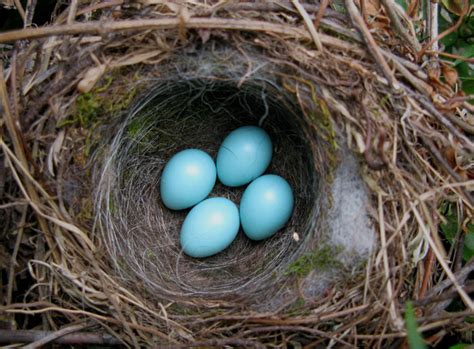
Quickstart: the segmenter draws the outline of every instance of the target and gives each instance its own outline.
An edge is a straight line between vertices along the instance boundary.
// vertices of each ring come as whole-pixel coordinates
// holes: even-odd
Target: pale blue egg
[[[231,201],[225,198],[219,197],[206,199],[192,208],[186,217],[182,226],[180,234],[180,241],[183,252],[190,256],[198,258],[211,256],[222,251],[230,245],[236,237],[240,226],[239,213],[237,206]]]
[[[166,207],[175,210],[185,209],[195,205],[205,199],[213,189],[216,181],[216,168],[213,159],[204,151],[197,149],[188,149],[177,153],[169,160],[164,169],[161,178],[160,188],[161,198]]]
[[[287,181],[281,177],[276,175],[264,175],[254,180],[244,191],[240,204],[240,217],[243,230],[248,237],[253,240],[260,240],[265,239],[273,235],[285,225],[291,217],[294,205],[293,191]]]
[[[254,126],[245,126],[237,129],[230,133],[224,140],[218,152],[216,163],[218,178],[225,185],[235,187],[246,184],[264,173],[271,161],[272,155],[272,143],[270,137],[262,128]]]

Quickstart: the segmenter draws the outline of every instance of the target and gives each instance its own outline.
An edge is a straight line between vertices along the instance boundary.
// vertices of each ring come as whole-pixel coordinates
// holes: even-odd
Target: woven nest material
[[[349,0],[333,9],[293,2],[216,3],[189,1],[181,4],[94,2],[71,5],[50,26],[0,34],[0,41],[9,43],[0,82],[4,126],[1,141],[5,178],[0,194],[3,213],[0,219],[7,232],[17,229],[12,257],[21,267],[12,267],[7,283],[5,313],[21,327],[57,330],[61,326],[108,332],[116,342],[132,346],[271,346],[276,344],[344,347],[401,344],[405,336],[403,319],[406,300],[415,299],[420,329],[441,339],[440,331],[463,331],[463,321],[474,306],[464,285],[474,266],[473,260],[461,264],[459,244],[448,251],[438,231],[440,204],[451,202],[465,218],[472,217],[472,120],[472,107],[456,94],[456,88],[435,77],[446,63],[415,55],[422,50],[402,12],[387,3],[384,9],[393,24],[382,21],[370,32],[357,6]],[[178,243],[179,229],[186,213],[164,209],[159,196],[160,173],[167,160],[176,152],[189,147],[204,149],[214,157],[223,138],[236,127],[250,124],[265,127],[274,142],[274,156],[269,172],[285,176],[295,191],[295,211],[288,225],[271,239],[255,244],[240,234],[230,248],[211,258],[195,259],[184,256]],[[238,204],[243,188],[230,189],[218,184],[211,196],[226,196]],[[448,313],[445,309],[456,296],[464,310]],[[20,286],[21,277],[30,283]]]

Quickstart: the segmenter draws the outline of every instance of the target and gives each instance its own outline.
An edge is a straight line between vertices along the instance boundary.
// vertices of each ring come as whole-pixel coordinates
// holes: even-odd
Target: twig
[[[20,162],[25,169],[28,169],[29,162],[21,136],[20,131],[17,126],[19,124],[14,119],[10,111],[6,86],[4,78],[4,74],[2,66],[0,64],[0,98],[4,111],[4,118],[7,129],[13,144],[13,146]],[[49,227],[46,221],[42,216],[38,215],[38,220],[40,227],[44,234],[46,240],[52,252],[52,254],[55,260],[59,260],[59,254],[55,247]],[[40,203],[39,197],[32,183],[28,180],[25,181],[26,190],[34,204]],[[2,140],[1,136],[0,140]]]
[[[39,348],[65,335],[75,332],[79,331],[90,325],[84,324],[81,324],[77,325],[69,326],[57,331],[52,331],[52,332],[48,334],[28,345],[24,346],[24,349],[34,349]]]
[[[452,290],[447,292],[423,298],[416,300],[413,301],[413,305],[416,306],[425,306],[430,304],[452,299],[456,297],[458,297],[458,293],[456,290]],[[465,286],[464,287],[465,291],[468,293],[474,292],[474,281],[470,281],[472,282],[467,282]]]
[[[401,75],[410,82],[411,85],[419,91],[426,96],[430,96],[433,91],[433,89],[431,86],[421,79],[412,74],[404,65],[397,60],[395,55],[389,55],[384,52],[385,56],[390,59],[394,66]]]
[[[76,61],[74,65],[68,69],[65,68],[66,72],[62,79],[55,84],[49,89],[45,92],[39,97],[35,99],[35,101],[25,113],[21,124],[24,130],[27,130],[29,127],[35,120],[38,116],[38,112],[46,105],[47,105],[51,97],[56,95],[65,90],[71,83],[80,78],[80,74],[84,69],[86,67],[91,64],[91,60],[90,55],[84,55],[78,62]]]
[[[417,39],[415,38],[407,31],[405,26],[401,23],[399,15],[396,13],[395,4],[392,0],[381,0],[386,12],[390,19],[392,25],[397,33],[410,45],[414,53],[418,52],[421,48],[421,46]]]
[[[434,52],[439,50],[438,37],[438,16],[439,6],[438,1],[428,1],[428,34],[428,38],[430,38],[431,48]],[[440,72],[440,64],[439,59],[437,55],[432,55],[429,59],[428,63],[427,70],[435,73],[434,76],[439,76]],[[421,53],[417,56],[421,59]]]
[[[313,328],[301,326],[271,326],[267,327],[259,327],[250,329],[245,331],[244,334],[246,335],[254,333],[262,333],[278,331],[278,332],[285,331],[308,333],[316,334],[323,337],[334,340],[341,344],[345,347],[354,348],[354,346],[349,343],[334,336],[334,334]]]
[[[24,25],[24,27],[28,27],[31,26],[36,8],[37,0],[28,0],[27,2],[26,17]]]
[[[413,94],[413,98],[415,99],[433,116],[445,127],[450,131],[452,135],[460,140],[462,140],[469,151],[474,152],[474,145],[472,141],[465,135],[458,130],[454,126],[449,119],[436,109],[426,98],[426,97],[415,94]]]
[[[207,341],[196,342],[192,342],[185,345],[177,345],[173,347],[178,348],[183,348],[204,347],[220,347],[233,346],[245,348],[250,348],[265,349],[266,347],[262,344],[255,341],[245,339],[241,338],[226,338],[224,339],[215,339]]]
[[[279,11],[284,12],[294,13],[295,11],[290,1],[282,0],[277,2],[269,1],[252,2],[232,3],[225,3],[225,10],[230,12],[243,11],[254,11],[275,12]],[[320,11],[322,5],[305,3],[301,3],[305,10],[310,13],[314,13]],[[343,19],[344,15],[336,11],[329,7],[324,13],[329,16],[335,18],[339,19]],[[199,15],[209,15],[212,13],[208,11],[198,12]],[[217,11],[213,8],[211,8],[213,14]]]
[[[26,18],[25,13],[25,12],[21,3],[19,0],[13,0],[13,1],[15,4],[15,6],[23,21],[25,23]]]
[[[426,51],[431,48],[434,43],[437,42],[445,37],[450,34],[454,32],[459,28],[463,21],[464,17],[468,10],[469,6],[468,0],[463,0],[464,7],[463,10],[463,14],[459,17],[454,26],[451,27],[435,37],[431,37],[431,40],[425,45],[422,48],[418,53],[417,55],[418,61],[424,55],[425,51]],[[432,28],[431,24],[429,28]],[[436,49],[432,49],[436,51],[438,50]],[[437,33],[437,29],[436,27],[436,31]]]
[[[21,242],[23,238],[24,227],[28,208],[27,206],[23,206],[20,220],[18,226],[17,234],[13,252],[11,257],[8,280],[7,297],[6,304],[10,304],[12,300],[13,288],[15,281],[15,269],[17,262],[16,262]]]
[[[467,63],[474,64],[474,58],[466,57],[448,52],[440,51],[427,50],[425,53],[431,55],[435,55],[444,56],[450,58],[467,62]]]
[[[429,36],[431,45],[431,49],[434,51],[438,51],[439,50],[438,35],[438,17],[439,5],[438,1],[429,1],[429,7],[430,11],[429,15],[430,17]]]
[[[418,296],[419,298],[423,298],[426,294],[428,287],[428,283],[431,278],[433,269],[436,259],[434,254],[431,248],[430,247],[424,264],[424,269],[425,273],[423,276],[422,283],[419,291],[418,292]]]
[[[474,125],[469,124],[460,118],[450,113],[446,113],[445,116],[454,124],[460,128],[467,133],[474,135]],[[456,103],[457,101],[461,101],[465,99],[474,99],[474,95],[469,95],[471,96],[460,97],[462,96],[450,98],[447,102],[447,104],[452,103]]]
[[[315,18],[314,22],[313,22],[316,29],[318,29],[320,22],[326,12],[327,8],[329,4],[329,0],[322,0],[320,6],[320,7]]]
[[[67,20],[67,24],[71,24],[75,21],[76,13],[77,13],[78,1],[76,0],[71,0],[69,8]]]
[[[427,137],[420,134],[420,138],[425,145],[429,151],[442,167],[458,182],[462,182],[462,179],[459,174],[454,171],[447,161],[441,154],[437,148],[431,140]],[[460,187],[460,189],[463,193],[467,201],[472,208],[474,205],[474,201],[471,193],[463,187]]]
[[[94,344],[99,345],[119,345],[123,343],[107,333],[81,332],[73,333],[64,334],[49,341],[49,343],[76,345],[90,345]],[[51,335],[57,334],[57,332],[51,331],[25,330],[0,330],[0,343],[8,344],[17,343],[28,343],[40,340]]]
[[[395,90],[399,90],[400,86],[396,78],[387,63],[387,62],[383,56],[381,51],[372,35],[366,25],[362,17],[356,7],[353,0],[345,0],[346,8],[349,13],[354,26],[359,30],[373,58],[390,84]]]
[[[436,245],[429,231],[418,210],[414,204],[410,203],[411,208],[414,214],[419,226],[423,233],[425,238],[434,252],[439,263],[448,277],[448,278],[453,284],[465,305],[472,311],[474,310],[474,304],[470,298],[464,290],[459,284],[455,276],[449,267],[446,263]]]
[[[302,17],[309,32],[318,50],[321,51],[323,50],[323,47],[317,31],[307,12],[304,8],[299,2],[298,0],[291,0],[293,4],[298,11]]]
[[[179,28],[180,22],[180,18],[164,18],[162,19],[132,20],[101,22],[103,21],[93,21],[82,23],[76,23],[69,25],[62,25],[37,28],[28,28],[20,30],[15,30],[0,34],[0,43],[9,42],[26,39],[34,39],[57,35],[95,34],[102,35],[115,32],[154,29],[168,29]],[[193,29],[197,29],[201,28],[231,30],[250,31],[279,34],[284,36],[301,40],[313,39],[305,29],[270,23],[264,21],[221,18],[209,18],[191,17],[186,22],[186,28]],[[323,45],[331,46],[337,49],[352,51],[358,49],[358,47],[343,40],[321,33],[318,35]]]
[[[386,242],[385,225],[383,209],[382,195],[379,192],[378,197],[378,217],[379,221],[380,237],[383,250],[383,264],[385,275],[387,298],[388,303],[389,301],[390,316],[394,325],[399,329],[400,329],[403,324],[397,313],[394,301],[392,282],[390,275],[390,267],[388,259],[388,255],[386,247]]]
[[[83,310],[69,309],[62,308],[57,306],[53,305],[46,304],[47,306],[43,308],[31,310],[19,309],[12,307],[20,305],[27,308],[30,304],[13,304],[8,307],[4,307],[0,306],[0,311],[4,311],[8,313],[30,314],[39,314],[52,312],[54,311],[66,314],[79,314],[91,317],[92,318],[100,320],[120,326],[124,326],[125,324],[121,321],[117,319],[101,315]],[[178,342],[161,331],[154,327],[149,327],[145,326],[135,323],[130,322],[126,322],[126,325],[132,329],[149,333],[167,341],[172,344],[177,344]],[[35,302],[38,304],[42,304],[42,302]]]
[[[455,275],[456,279],[463,283],[465,279],[469,276],[470,273],[474,271],[474,259],[472,259],[464,265],[462,269],[455,273]],[[427,297],[430,297],[437,294],[442,292],[448,287],[452,286],[452,283],[450,279],[446,279],[437,284],[436,286],[431,289],[430,290]]]
[[[462,266],[462,263],[464,255],[464,245],[466,232],[463,230],[464,218],[465,218],[464,211],[464,206],[461,200],[457,207],[458,209],[457,221],[458,219],[458,230],[456,235],[457,239],[455,244],[453,244],[455,247],[455,257],[453,265],[453,270],[456,272],[460,270]]]

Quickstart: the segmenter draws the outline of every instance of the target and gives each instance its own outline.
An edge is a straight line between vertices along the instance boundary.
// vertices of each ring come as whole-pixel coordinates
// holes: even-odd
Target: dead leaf
[[[366,9],[367,15],[375,17],[379,15],[380,15],[381,9],[381,5],[379,0],[361,0],[357,0],[356,3],[359,7],[360,9],[361,5],[361,2],[363,1]]]
[[[442,0],[442,3],[446,9],[452,13],[457,15],[460,16],[464,13],[464,1],[462,0]]]
[[[458,74],[456,69],[452,67],[446,65],[446,66],[443,65],[442,67],[442,71],[447,83],[452,87],[453,87],[457,84],[458,78]]]
[[[455,149],[452,147],[448,147],[444,150],[444,154],[447,161],[452,168],[455,168],[456,166],[456,160]]]
[[[440,70],[438,65],[434,64],[429,64],[433,62],[429,62],[429,63],[426,68],[429,79],[433,82],[439,82],[439,78],[441,74]]]
[[[89,69],[85,74],[82,80],[78,83],[77,88],[77,90],[81,93],[85,93],[90,92],[96,83],[97,83],[104,73],[106,69],[106,65],[104,64],[100,64],[100,65]]]
[[[141,63],[158,55],[162,53],[164,51],[159,50],[155,50],[153,51],[138,53],[136,52],[130,55],[128,55],[119,60],[115,62],[110,64],[113,67],[119,67]]]
[[[59,160],[58,156],[61,150],[65,135],[65,131],[61,130],[58,134],[55,140],[51,146],[50,150],[47,157],[47,165],[49,173],[54,177],[55,176],[54,169],[57,165]]]
[[[211,31],[206,29],[199,29],[198,32],[198,34],[201,39],[203,44],[205,43],[209,40],[211,35]]]

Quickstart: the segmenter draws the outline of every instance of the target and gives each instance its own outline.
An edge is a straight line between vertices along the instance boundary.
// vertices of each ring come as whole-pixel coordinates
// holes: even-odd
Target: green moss
[[[155,256],[154,252],[150,249],[147,248],[145,253],[146,257],[147,258],[151,259],[151,258],[155,257]]]
[[[320,128],[325,136],[325,140],[331,145],[334,150],[338,150],[338,146],[336,140],[336,134],[333,123],[332,117],[328,107],[326,103],[323,99],[316,99],[317,102],[320,109],[320,117],[318,123]]]
[[[113,86],[114,78],[117,72],[114,72],[104,77],[98,87],[89,92],[81,94],[77,97],[72,116],[58,123],[57,127],[63,127],[71,125],[86,128],[88,129],[97,125],[102,116],[115,114],[126,109],[138,93],[137,87],[127,88],[123,86]]]
[[[342,249],[341,247],[335,247],[326,245],[316,250],[309,253],[303,255],[290,265],[284,275],[295,275],[301,277],[308,275],[313,269],[323,270],[321,271],[337,268],[339,269],[343,267],[342,261],[339,261],[338,256]]]
[[[80,95],[76,100],[76,104],[75,107],[76,111],[73,117],[60,121],[57,125],[59,128],[71,125],[79,126],[84,128],[88,128],[95,122],[96,122],[101,112],[101,99],[97,96],[91,92]]]

